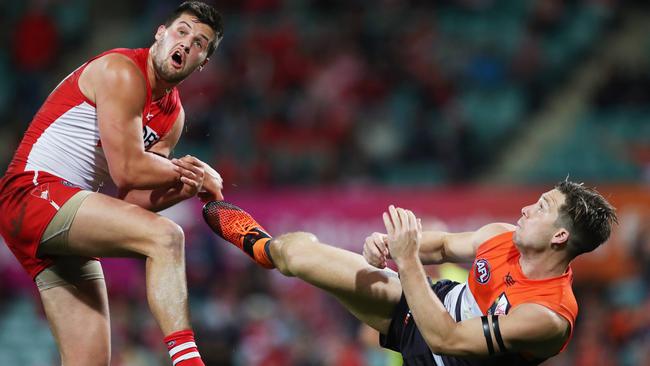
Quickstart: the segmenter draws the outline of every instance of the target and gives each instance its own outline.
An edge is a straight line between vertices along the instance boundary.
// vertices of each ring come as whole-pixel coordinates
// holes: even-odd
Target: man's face
[[[515,231],[514,238],[515,243],[519,246],[529,248],[543,249],[555,240],[559,240],[555,236],[559,231],[564,229],[558,226],[557,221],[559,213],[559,208],[565,203],[565,196],[559,191],[554,189],[541,195],[539,199],[536,203],[523,207],[521,211],[522,216],[517,222],[517,227]]]
[[[156,41],[152,50],[152,56],[154,67],[159,77],[170,83],[178,83],[207,61],[207,54],[209,45],[216,37],[215,33],[210,26],[199,22],[196,17],[188,13],[182,13],[168,28],[161,24],[156,34]]]

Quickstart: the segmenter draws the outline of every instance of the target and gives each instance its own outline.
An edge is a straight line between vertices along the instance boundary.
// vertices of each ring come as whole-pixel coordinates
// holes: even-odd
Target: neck
[[[176,83],[171,83],[167,82],[160,77],[156,71],[153,62],[152,53],[154,45],[150,50],[147,59],[147,76],[151,87],[152,97],[152,101],[158,100],[168,93],[171,89],[177,85]]]
[[[566,272],[570,262],[563,253],[548,250],[543,252],[537,252],[530,250],[520,250],[519,264],[523,273],[527,278],[536,280],[561,276]]]

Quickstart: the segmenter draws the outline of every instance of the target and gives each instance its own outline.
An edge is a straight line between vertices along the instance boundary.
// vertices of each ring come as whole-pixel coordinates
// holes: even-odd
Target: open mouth
[[[173,66],[177,68],[181,68],[183,63],[183,58],[181,53],[177,50],[172,54],[171,58]]]

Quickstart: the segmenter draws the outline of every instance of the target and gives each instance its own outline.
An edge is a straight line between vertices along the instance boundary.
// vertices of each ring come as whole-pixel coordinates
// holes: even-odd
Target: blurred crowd
[[[615,22],[619,3],[607,0],[541,1],[497,0],[396,1],[329,1],[230,0],[217,2],[225,20],[225,38],[206,70],[181,85],[188,123],[179,149],[211,161],[228,181],[241,186],[267,186],[378,181],[390,183],[440,183],[464,181],[478,176],[523,128],[522,122],[539,108],[548,93],[572,72]],[[102,50],[117,47],[147,47],[152,41],[155,28],[175,6],[177,1],[115,2],[91,5],[81,0],[3,2],[3,36],[10,47],[0,50],[0,115],[3,121],[0,161],[6,162],[34,111],[57,82],[75,67]]]
[[[180,85],[187,118],[187,127],[176,153],[191,153],[214,165],[228,184],[226,188],[272,189],[257,194],[261,198],[281,187],[306,185],[471,183],[526,128],[525,121],[543,106],[543,101],[574,72],[608,32],[617,29],[624,4],[613,0],[409,0],[352,1],[334,0],[222,0],[216,4],[225,17],[225,38],[206,68]],[[238,252],[220,242],[201,224],[197,206],[186,204],[169,214],[182,221],[188,243],[187,266],[193,318],[202,355],[207,365],[400,365],[399,355],[377,348],[376,334],[358,324],[334,300],[308,285],[257,268]],[[0,171],[5,168],[34,113],[58,81],[94,54],[113,47],[148,47],[156,27],[178,3],[170,0],[91,2],[80,0],[32,0],[0,4],[0,60]],[[577,281],[575,288],[581,307],[573,342],[567,351],[547,365],[650,365],[650,216],[633,213],[626,217],[615,243],[623,249],[632,270],[628,276],[605,281]],[[577,134],[615,134],[627,148],[622,156],[610,156],[600,143],[588,148],[599,168],[589,180],[634,183],[650,176],[650,119],[649,76],[624,70],[607,70],[608,80],[596,94]],[[127,260],[104,261],[111,301],[114,366],[163,365],[169,363],[156,325],[146,306],[142,262]],[[40,366],[57,364],[56,350],[34,296],[35,290],[4,245],[0,247],[0,363]],[[556,181],[567,174],[550,169],[538,181]],[[320,234],[337,237],[333,227],[322,227]],[[300,228],[301,222],[291,222],[286,227]]]

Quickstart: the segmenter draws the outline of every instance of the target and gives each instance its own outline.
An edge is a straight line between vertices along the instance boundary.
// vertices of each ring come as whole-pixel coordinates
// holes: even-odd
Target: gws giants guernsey
[[[507,314],[513,308],[524,303],[532,303],[539,304],[553,310],[569,322],[572,334],[578,311],[577,303],[572,290],[573,273],[570,267],[562,276],[538,280],[528,279],[523,273],[519,264],[520,254],[513,241],[514,232],[506,232],[488,240],[479,246],[467,282],[454,287],[444,298],[444,305],[455,320],[460,321],[489,314],[500,315]],[[526,355],[510,354],[509,357],[496,358],[494,364],[537,364],[543,360],[534,360]],[[438,365],[454,364],[450,358],[433,354]],[[467,365],[490,363],[485,361],[475,363],[467,361]],[[563,347],[565,348],[569,341],[569,337]]]

